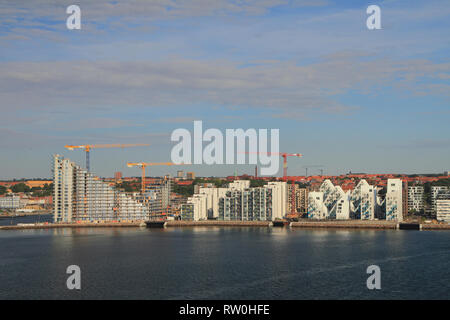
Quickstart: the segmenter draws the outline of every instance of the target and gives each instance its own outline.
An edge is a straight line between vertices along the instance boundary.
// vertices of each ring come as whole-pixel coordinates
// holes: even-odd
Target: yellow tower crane
[[[84,149],[86,153],[86,168],[89,173],[90,169],[90,150],[96,148],[94,149],[103,148],[125,148],[132,147],[145,146],[149,146],[149,144],[96,144],[88,145],[90,144],[86,145],[68,145],[64,146],[69,150],[80,149]]]

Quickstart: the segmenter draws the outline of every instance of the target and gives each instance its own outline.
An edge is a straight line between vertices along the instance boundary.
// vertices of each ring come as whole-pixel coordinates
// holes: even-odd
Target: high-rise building
[[[422,186],[409,186],[408,189],[408,211],[411,212],[411,211],[420,212],[424,209],[424,187]]]
[[[138,195],[137,199],[148,207],[149,211],[149,216],[158,216],[164,213],[170,213],[171,205],[170,199],[171,191],[173,187],[173,179],[169,176],[165,176],[167,177],[154,179],[146,187],[144,195]]]
[[[177,170],[177,178],[184,178],[184,171],[183,170],[179,170],[178,172]]]
[[[59,155],[55,155],[53,163],[54,187],[54,222],[68,222],[83,221],[87,222],[102,221],[142,221],[147,219],[148,215],[148,208],[142,203],[102,181],[91,173],[77,165],[73,162]]]
[[[266,185],[264,187],[272,190],[272,220],[281,219],[286,215],[287,211],[287,183],[278,181],[276,182],[270,182]]]
[[[403,221],[403,182],[399,179],[388,179],[387,184],[387,189],[385,203],[386,201],[386,220],[392,220]]]
[[[442,221],[445,222],[450,223],[450,190],[447,191],[439,193],[436,199],[436,217],[438,221]]]

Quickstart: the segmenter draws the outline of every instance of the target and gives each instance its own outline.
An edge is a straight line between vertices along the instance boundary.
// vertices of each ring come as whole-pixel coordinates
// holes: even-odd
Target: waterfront
[[[23,223],[43,223],[47,222],[49,223],[53,222],[53,215],[51,214],[43,214],[39,215],[35,215],[17,216],[8,216],[0,217],[0,226],[12,226]]]
[[[313,230],[278,228],[224,227],[193,227],[187,228],[147,229],[143,228],[80,228],[25,230],[8,230],[0,232],[0,299],[251,299],[450,299],[450,233],[437,231],[353,230]],[[72,264],[79,265],[82,271],[82,290],[70,292],[66,287],[66,267]],[[380,265],[382,275],[382,291],[371,291],[366,288],[366,267],[372,264]]]

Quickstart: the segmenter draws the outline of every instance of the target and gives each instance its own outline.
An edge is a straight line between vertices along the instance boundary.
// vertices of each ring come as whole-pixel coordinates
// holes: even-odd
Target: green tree
[[[2,195],[6,193],[7,192],[7,188],[3,186],[0,186],[0,195]]]
[[[12,192],[16,193],[25,192],[29,192],[31,191],[30,187],[25,184],[26,183],[20,183],[13,185],[11,188]]]

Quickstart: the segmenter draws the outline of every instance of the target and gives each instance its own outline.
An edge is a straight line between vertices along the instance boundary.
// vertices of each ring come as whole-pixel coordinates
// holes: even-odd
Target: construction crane
[[[281,152],[283,153],[277,152],[276,153],[270,152],[256,152],[257,154],[276,155],[283,157],[283,180],[286,181],[287,181],[287,157],[293,156],[294,157],[303,157],[303,155],[299,153],[287,153]],[[251,152],[244,152],[247,154],[253,153]]]
[[[305,178],[309,177],[308,176],[308,169],[311,168],[322,168],[325,166],[321,165],[306,165],[302,167],[305,168]],[[319,169],[321,172],[321,177],[323,174],[323,169]]]
[[[96,148],[94,149],[103,148],[123,148],[132,147],[145,146],[149,146],[149,144],[94,144],[92,145],[68,145],[64,146],[69,150],[80,149],[84,149],[86,153],[86,168],[89,173],[90,170],[90,150]]]
[[[146,176],[146,172],[145,168],[148,166],[165,165],[169,166],[174,165],[183,165],[183,163],[179,164],[176,164],[171,162],[151,163],[139,162],[135,163],[131,162],[128,162],[127,165],[129,167],[141,167],[142,172],[141,185],[141,191],[143,195],[145,192],[145,184],[146,186],[145,180]]]

